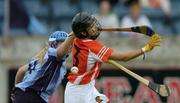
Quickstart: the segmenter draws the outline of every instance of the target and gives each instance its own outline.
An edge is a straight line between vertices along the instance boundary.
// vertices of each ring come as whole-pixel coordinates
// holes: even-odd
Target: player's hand
[[[155,46],[160,46],[160,44],[161,40],[159,35],[158,34],[154,34],[149,40],[147,45],[144,47],[142,49],[143,52],[148,52],[152,50]]]

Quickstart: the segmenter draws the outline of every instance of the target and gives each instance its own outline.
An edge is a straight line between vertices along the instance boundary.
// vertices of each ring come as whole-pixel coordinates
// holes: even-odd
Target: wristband
[[[141,52],[143,53],[143,60],[145,60],[145,55],[146,51],[145,53],[145,48],[141,48]]]
[[[141,52],[146,53],[146,51],[144,47],[142,49],[141,47]]]

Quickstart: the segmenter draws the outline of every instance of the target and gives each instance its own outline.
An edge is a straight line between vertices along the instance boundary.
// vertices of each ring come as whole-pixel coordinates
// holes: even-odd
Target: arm
[[[117,51],[113,51],[109,58],[109,59],[113,60],[124,61],[128,61],[137,57],[143,54],[144,54],[141,49],[137,49],[139,50],[135,50],[130,52],[125,53],[121,53]]]
[[[18,82],[19,83],[23,80],[25,72],[28,70],[28,64],[22,66],[18,69],[15,79],[15,86]]]
[[[18,70],[16,74],[15,81],[15,85],[21,82],[22,82],[22,81],[24,77],[25,72],[28,70],[28,65],[27,64],[22,66],[18,69]],[[13,102],[14,102],[15,94],[15,87],[13,87],[11,91],[11,96],[10,97]]]
[[[125,53],[121,53],[116,51],[113,51],[109,58],[109,59],[121,61],[128,61],[137,57],[147,52],[149,52],[156,46],[160,46],[160,41],[161,41],[159,36],[156,34],[152,36],[146,46],[140,49]]]
[[[65,54],[67,54],[69,49],[72,44],[75,37],[75,36],[73,32],[71,32],[69,37],[62,43],[60,47],[57,48],[57,56],[59,60],[64,57]]]

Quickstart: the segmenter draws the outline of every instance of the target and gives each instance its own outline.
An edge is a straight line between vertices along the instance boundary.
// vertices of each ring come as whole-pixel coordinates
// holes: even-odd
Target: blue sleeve
[[[58,58],[57,57],[57,49],[53,48],[50,48],[48,49],[47,58],[52,57]],[[65,56],[61,59],[64,60],[65,60],[67,55],[63,55]]]
[[[53,56],[57,57],[57,49],[51,48],[49,48],[48,51],[48,56]]]

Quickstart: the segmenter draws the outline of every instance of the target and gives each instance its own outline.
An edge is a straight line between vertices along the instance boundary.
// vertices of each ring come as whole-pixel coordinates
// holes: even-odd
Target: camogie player
[[[145,53],[151,51],[155,46],[159,46],[160,44],[160,37],[156,34],[152,36],[146,46],[144,47],[130,52],[124,53],[119,52],[107,47],[96,40],[100,33],[101,27],[99,23],[94,16],[91,15],[85,12],[81,12],[81,13],[76,14],[72,21],[72,29],[76,37],[74,40],[72,49],[73,63],[73,68],[77,66],[78,70],[77,73],[70,73],[68,76],[68,82],[65,89],[65,103],[106,103],[108,102],[108,98],[104,95],[99,93],[95,87],[95,80],[98,76],[100,71],[100,69],[103,63],[109,60],[123,61],[127,61],[137,57],[144,54]]]
[[[65,62],[68,51],[69,50],[74,38],[75,37],[73,33],[71,32],[69,36],[66,32],[62,31],[57,31],[50,35],[48,42],[49,42],[49,49],[48,47],[41,50],[32,60],[29,64],[23,66],[18,70],[15,81],[14,103],[47,103],[48,101],[49,96],[51,96],[54,91],[59,84],[60,84],[66,73],[66,62]]]

